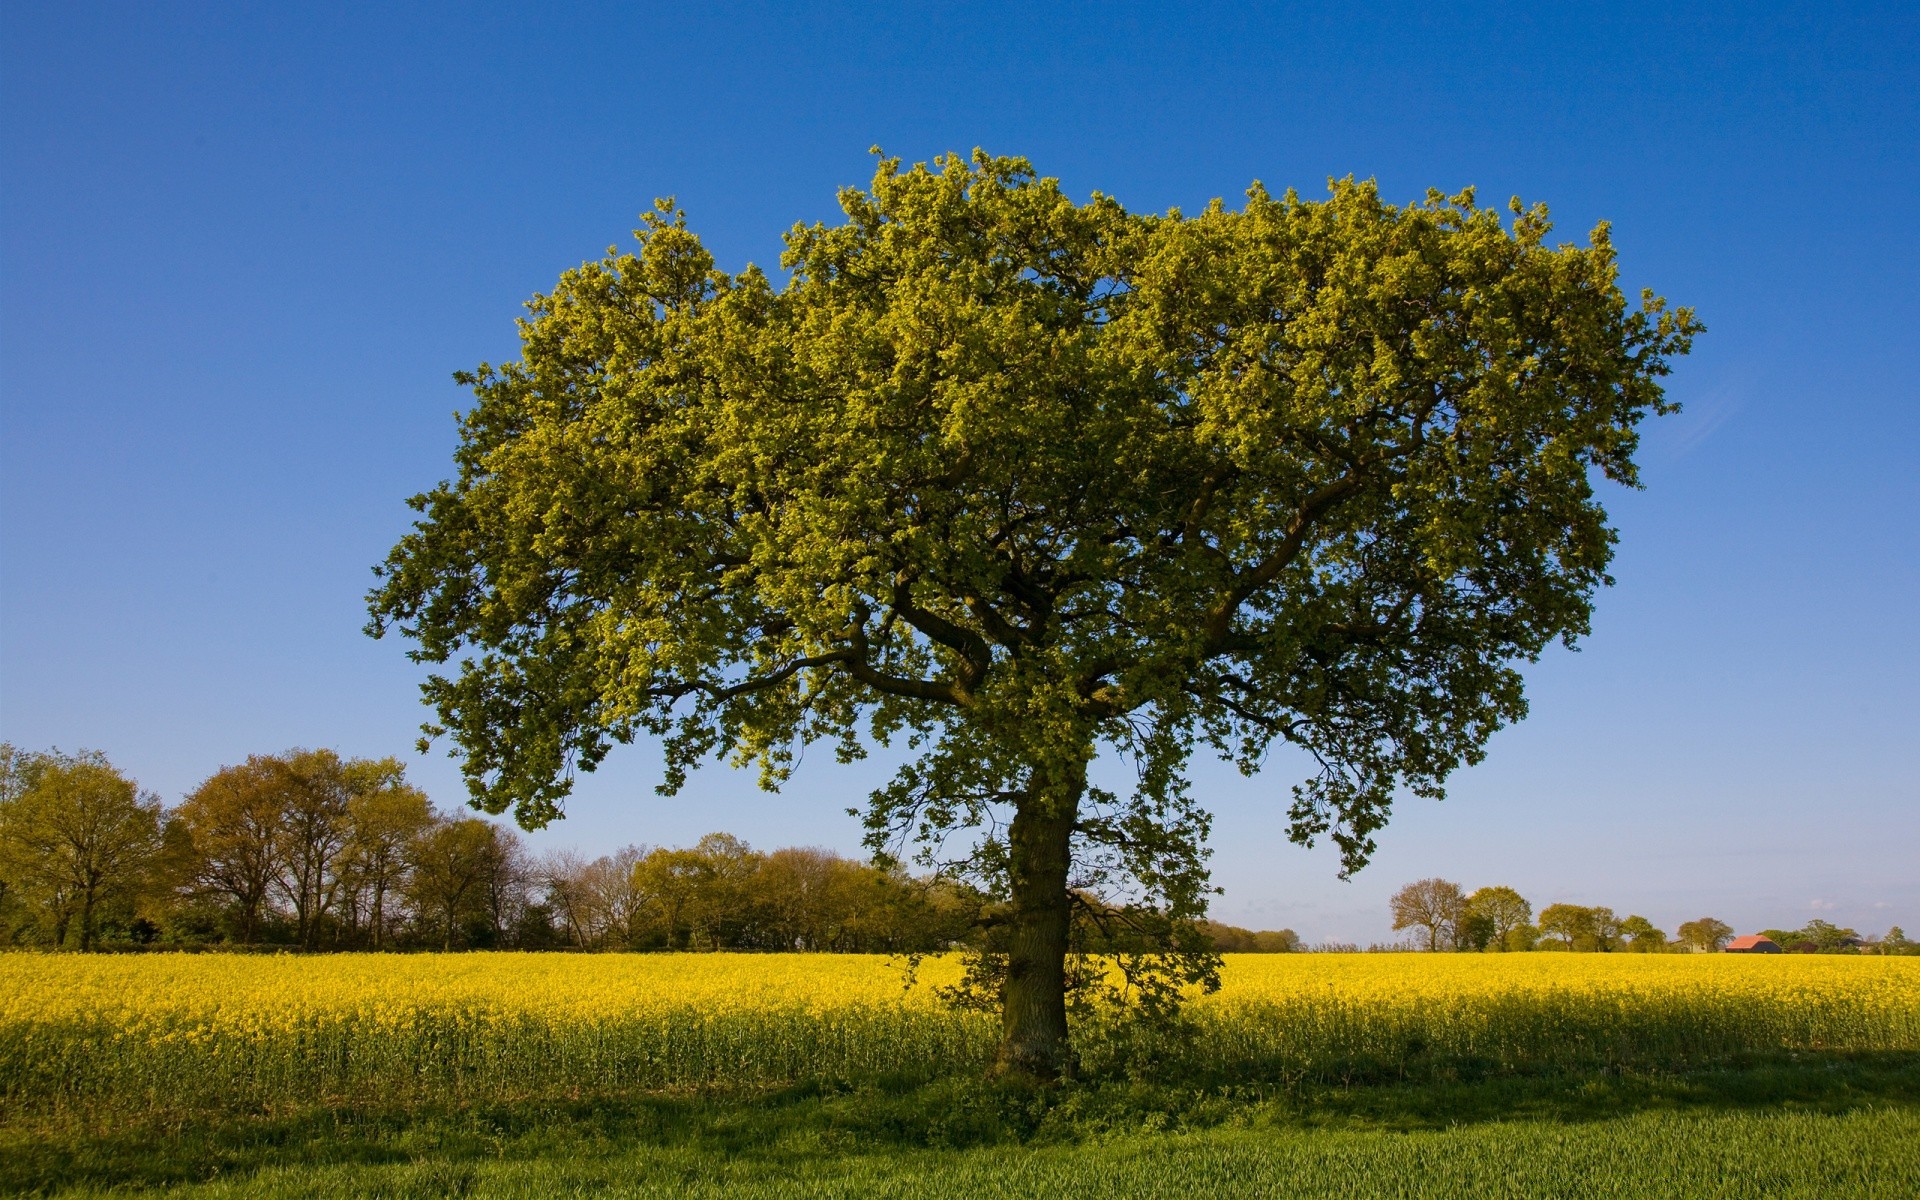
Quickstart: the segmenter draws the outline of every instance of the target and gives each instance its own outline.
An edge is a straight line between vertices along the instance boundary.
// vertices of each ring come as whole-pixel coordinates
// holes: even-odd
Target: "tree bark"
[[[1002,1036],[993,1073],[1049,1082],[1072,1070],[1065,1005],[1065,968],[1071,912],[1067,888],[1071,854],[1071,839],[1084,782],[1084,773],[1057,794],[1030,794],[1021,801],[1009,831],[1010,932],[1007,947],[1007,969],[1002,992]]]
[[[81,953],[90,952],[93,948],[95,893],[91,887],[84,890],[81,916],[80,945]]]

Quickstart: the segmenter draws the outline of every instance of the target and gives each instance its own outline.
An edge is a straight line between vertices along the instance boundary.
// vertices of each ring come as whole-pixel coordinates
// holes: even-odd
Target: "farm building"
[[[1731,940],[1725,948],[1726,952],[1735,953],[1768,953],[1775,954],[1784,952],[1779,945],[1767,937],[1755,934],[1737,937]]]

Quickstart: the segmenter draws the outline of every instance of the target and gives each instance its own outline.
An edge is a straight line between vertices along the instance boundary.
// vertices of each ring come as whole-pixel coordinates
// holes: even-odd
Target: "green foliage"
[[[1468,941],[1474,949],[1512,950],[1530,948],[1530,939],[1526,931],[1532,919],[1531,904],[1511,887],[1496,885],[1479,888],[1467,898],[1468,920],[1471,935]]]
[[[1538,928],[1541,939],[1551,941],[1556,949],[1584,952],[1607,952],[1619,948],[1624,931],[1622,922],[1609,907],[1601,906],[1582,906],[1562,903],[1549,906],[1541,911]]]
[[[136,913],[138,904],[161,885],[165,843],[161,802],[92,751],[74,755],[24,752],[0,744],[0,918],[15,939],[60,948],[94,950],[109,929],[123,941],[153,928]]]
[[[1253,931],[1211,920],[1199,922],[1199,930],[1207,936],[1219,953],[1289,953],[1303,950],[1304,946],[1298,934],[1291,929]]]
[[[1678,937],[1681,944],[1697,952],[1719,952],[1734,935],[1734,929],[1725,922],[1709,917],[1703,917],[1696,920],[1682,923],[1678,930]]]
[[[1510,929],[1503,940],[1502,945],[1506,951],[1517,952],[1529,951],[1535,949],[1540,935],[1538,927],[1530,924],[1523,924]]]
[[[689,849],[624,850],[590,861],[565,852],[535,863],[510,827],[438,813],[393,759],[346,759],[326,750],[255,756],[215,772],[170,812],[141,796],[99,754],[30,753],[0,743],[0,942],[53,946],[168,949],[266,945],[307,950],[519,948],[809,950],[894,953],[943,951],[974,938],[984,898],[961,882],[799,847],[759,854],[731,835],[716,832]]]
[[[1702,327],[1649,293],[1628,303],[1605,225],[1583,246],[1549,246],[1544,208],[1479,209],[1471,191],[1394,207],[1370,183],[1336,182],[1325,202],[1251,188],[1243,208],[1133,215],[1103,195],[1077,205],[1022,160],[976,155],[911,167],[883,158],[869,188],[841,192],[845,221],[790,230],[779,287],[758,269],[723,273],[670,202],[644,216],[637,249],[574,269],[528,307],[519,361],[461,374],[477,401],[462,419],[456,477],[413,500],[422,517],[380,568],[369,630],[410,635],[415,659],[444,666],[424,687],[479,805],[538,826],[559,815],[575,774],[644,732],[664,739],[667,792],[707,755],[753,764],[776,787],[810,741],[830,741],[844,760],[901,737],[914,755],[870,800],[866,821],[876,851],[911,843],[1003,902],[1011,952],[1060,965],[1070,887],[1173,932],[1204,911],[1207,818],[1188,794],[1184,766],[1198,742],[1254,773],[1276,739],[1307,750],[1320,770],[1293,791],[1291,836],[1337,843],[1347,872],[1366,862],[1397,790],[1439,798],[1447,777],[1525,710],[1519,665],[1584,632],[1616,538],[1594,493],[1598,478],[1633,486],[1639,422],[1669,409],[1659,382]],[[1086,765],[1104,750],[1135,764],[1130,795],[1086,787]],[[1171,979],[1205,979],[1206,962],[1169,943]]]
[[[1619,934],[1627,940],[1628,948],[1635,952],[1646,953],[1664,952],[1667,948],[1667,936],[1665,932],[1655,927],[1643,916],[1631,915],[1619,924]]]
[[[1908,938],[1900,926],[1892,926],[1886,936],[1877,943],[1875,948],[1878,953],[1889,955],[1899,955],[1903,956],[1920,954],[1920,942],[1916,942]]]
[[[1762,931],[1760,935],[1770,939],[1787,951],[1804,948],[1817,953],[1856,953],[1863,941],[1854,929],[1838,927],[1822,919],[1816,918],[1798,930],[1771,929]]]

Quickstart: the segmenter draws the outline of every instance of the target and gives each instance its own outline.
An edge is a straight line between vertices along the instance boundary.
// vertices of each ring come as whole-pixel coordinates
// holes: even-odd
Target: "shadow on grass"
[[[1227,1125],[1279,1128],[1436,1129],[1494,1121],[1594,1122],[1642,1111],[1792,1110],[1836,1114],[1867,1107],[1920,1107],[1920,1053],[1793,1054],[1674,1074],[1634,1072],[1465,1077],[1336,1086],[1312,1082],[1200,1089],[1153,1084],[1080,1084],[1043,1092],[971,1079],[887,1078],[853,1086],[532,1099],[515,1102],[397,1106],[346,1104],[281,1113],[17,1120],[0,1125],[0,1193],[49,1194],[74,1186],[137,1188],[249,1175],[266,1166],[582,1159],[671,1146],[705,1155],[750,1156],[772,1162],[840,1155],[1017,1143],[1056,1143],[1157,1130],[1189,1130]]]

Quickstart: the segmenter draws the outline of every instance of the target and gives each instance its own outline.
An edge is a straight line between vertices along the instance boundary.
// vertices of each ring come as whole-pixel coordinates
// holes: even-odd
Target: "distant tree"
[[[1619,949],[1625,937],[1624,922],[1610,907],[1604,906],[1593,907],[1594,919],[1595,950],[1601,952],[1611,952]]]
[[[843,937],[863,898],[859,866],[827,851],[804,848],[784,848],[765,855],[755,875],[754,888],[762,910],[762,928],[767,948],[817,950],[832,948]]]
[[[1776,928],[1761,930],[1758,935],[1772,941],[1784,949],[1789,949],[1803,940],[1801,931]]]
[[[685,914],[692,928],[692,934],[706,950],[719,950],[733,943],[753,921],[755,902],[753,884],[761,859],[746,842],[728,833],[711,833],[703,836],[689,853],[693,859],[692,886]]]
[[[588,908],[595,916],[601,945],[632,947],[641,943],[651,919],[651,907],[655,902],[638,867],[656,852],[644,847],[630,845],[587,863],[578,880]]]
[[[278,835],[276,886],[293,911],[297,943],[304,949],[318,946],[323,915],[331,908],[339,883],[338,868],[350,834],[349,807],[355,791],[348,765],[334,751],[294,749],[274,760],[286,800]]]
[[[1562,949],[1585,952],[1604,952],[1616,949],[1622,932],[1622,923],[1610,908],[1602,906],[1582,906],[1562,903],[1549,906],[1540,913],[1539,931],[1542,937],[1553,941]]]
[[[343,890],[356,908],[364,906],[368,941],[375,950],[385,948],[393,926],[392,901],[404,895],[410,849],[436,818],[426,793],[406,784],[395,775],[379,779],[372,788],[361,787],[348,800],[348,834],[342,857]]]
[[[858,872],[844,875],[857,900],[843,926],[846,948],[893,953],[955,949],[977,932],[988,897],[964,879],[940,875],[915,879],[898,866],[862,865]]]
[[[1454,933],[1453,948],[1457,950],[1481,952],[1487,950],[1494,939],[1494,931],[1491,919],[1474,911],[1469,905],[1464,911]]]
[[[75,941],[82,952],[95,949],[101,917],[112,907],[131,921],[133,903],[150,881],[149,873],[162,847],[162,805],[97,754],[34,754],[15,751],[0,769],[8,776],[0,806],[0,873],[23,906],[37,915],[57,948]]]
[[[977,848],[955,863],[993,893],[1002,1029],[997,1070],[1048,1079],[1069,1065],[1066,992],[1079,884],[1099,873],[1106,903],[1164,919],[1165,954],[1130,960],[1137,986],[1215,983],[1215,960],[1181,932],[1205,912],[1205,818],[1185,783],[1190,753],[1207,746],[1255,772],[1277,739],[1303,747],[1320,770],[1296,789],[1288,821],[1296,841],[1332,837],[1348,873],[1366,862],[1396,794],[1431,796],[1525,710],[1521,664],[1584,633],[1615,542],[1595,485],[1636,481],[1637,426],[1669,407],[1659,382],[1699,329],[1690,311],[1623,295],[1605,225],[1585,245],[1549,245],[1545,209],[1481,210],[1471,192],[1390,206],[1371,183],[1338,182],[1324,203],[1252,188],[1243,210],[1133,215],[1105,196],[1078,205],[1023,160],[978,155],[909,168],[883,159],[869,189],[841,191],[845,222],[793,230],[779,287],[760,269],[724,274],[669,203],[646,216],[638,249],[569,271],[523,322],[520,361],[463,375],[478,400],[462,419],[457,478],[414,500],[423,517],[390,555],[370,604],[373,627],[418,638],[417,658],[453,668],[424,685],[480,804],[538,826],[556,817],[574,776],[645,733],[664,738],[669,791],[709,754],[761,764],[769,787],[788,775],[803,744],[824,738],[850,757],[897,734],[917,751],[868,806],[870,847]],[[1121,795],[1091,785],[1087,768],[1102,750],[1134,757],[1138,787]]]
[[[1503,940],[1504,949],[1513,952],[1523,952],[1535,950],[1541,935],[1538,926],[1533,924],[1523,924],[1510,929]]]
[[[689,849],[658,848],[647,854],[636,866],[631,876],[640,894],[645,897],[650,921],[661,932],[665,945],[671,949],[695,949],[699,932],[699,894],[709,866],[702,856]]]
[[[1531,905],[1515,889],[1505,886],[1487,886],[1478,889],[1469,896],[1467,903],[1469,917],[1475,924],[1475,948],[1513,949],[1516,935],[1533,920]]]
[[[1853,950],[1861,940],[1857,930],[1837,926],[1822,919],[1817,918],[1809,922],[1797,935],[1800,941],[1813,943],[1818,953],[1830,953]]]
[[[1286,953],[1299,951],[1302,947],[1300,938],[1293,930],[1255,931],[1208,920],[1202,927],[1222,953]]]
[[[561,936],[578,948],[587,949],[598,937],[583,879],[588,860],[571,850],[556,850],[543,855],[533,867],[534,878]]]
[[[1452,946],[1460,923],[1467,911],[1467,898],[1459,885],[1440,878],[1430,878],[1405,885],[1391,897],[1389,902],[1395,931],[1418,928],[1426,930],[1426,948],[1430,951]]]
[[[1733,927],[1712,917],[1703,917],[1696,920],[1683,923],[1678,928],[1678,938],[1680,942],[1698,952],[1719,952],[1734,935]]]
[[[281,760],[254,755],[241,765],[223,767],[186,796],[177,812],[192,845],[190,875],[194,888],[228,905],[234,922],[233,934],[242,944],[254,944],[279,871],[288,792]]]
[[[495,862],[497,829],[485,820],[469,817],[436,821],[416,837],[410,849],[407,890],[418,918],[445,951],[467,941],[468,927],[485,915],[486,879]]]
[[[57,751],[52,755],[43,754],[22,750],[7,742],[0,742],[0,806],[10,802],[24,792],[43,765],[51,758],[57,757]]]
[[[645,848],[630,846],[591,861],[572,851],[551,852],[532,868],[534,880],[563,937],[581,949],[629,948],[639,943],[650,899],[635,869],[648,852]]]
[[[1665,932],[1653,926],[1649,920],[1640,915],[1631,915],[1619,924],[1619,933],[1626,938],[1631,949],[1637,953],[1664,952],[1667,947],[1667,936]]]
[[[482,905],[489,945],[504,945],[526,921],[536,880],[533,864],[521,836],[510,828],[490,823],[493,833],[482,878]]]
[[[4,849],[0,847],[0,945],[16,941],[35,923],[34,916],[24,903],[19,886],[9,878],[13,869],[7,860]],[[25,789],[31,754],[16,749],[11,743],[0,742],[0,814],[4,814],[7,805]]]
[[[1909,939],[1901,927],[1896,925],[1890,928],[1889,932],[1878,942],[1878,950],[1881,954],[1906,956],[1920,954],[1920,943]]]

